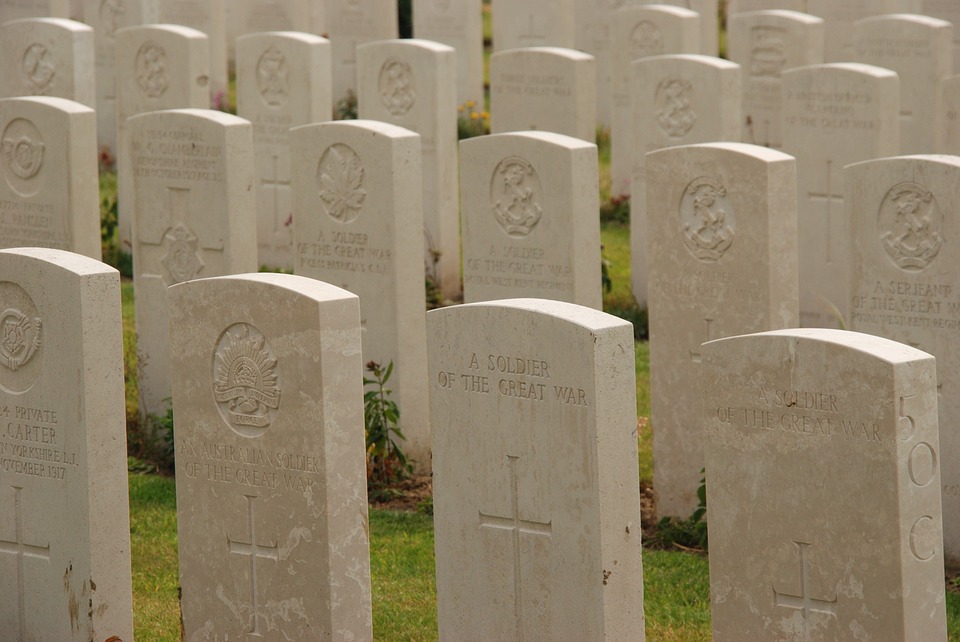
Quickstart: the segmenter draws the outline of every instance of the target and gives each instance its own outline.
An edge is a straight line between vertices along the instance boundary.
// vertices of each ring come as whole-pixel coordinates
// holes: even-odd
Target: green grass
[[[173,478],[148,475],[130,475],[131,552],[132,558],[135,636],[139,640],[166,641],[179,639],[178,575],[175,484]]]

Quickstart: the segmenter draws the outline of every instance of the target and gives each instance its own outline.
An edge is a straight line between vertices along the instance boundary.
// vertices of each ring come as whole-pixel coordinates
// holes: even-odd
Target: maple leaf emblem
[[[367,193],[363,188],[364,178],[364,168],[357,154],[345,145],[337,144],[330,147],[321,158],[318,169],[319,195],[327,214],[336,220],[346,224],[358,216]]]

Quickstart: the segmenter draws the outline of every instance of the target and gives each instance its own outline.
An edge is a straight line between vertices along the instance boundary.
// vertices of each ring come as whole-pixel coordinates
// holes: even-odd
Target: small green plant
[[[602,223],[617,223],[623,225],[628,225],[630,218],[630,199],[629,195],[613,196],[601,205],[600,210],[600,219]]]
[[[339,120],[358,119],[358,102],[356,94],[352,90],[348,90],[347,94],[337,102],[334,114],[334,119]]]
[[[390,398],[391,390],[385,387],[394,369],[392,360],[384,369],[377,361],[371,361],[366,364],[366,370],[372,374],[372,378],[364,377],[364,415],[366,435],[368,483],[375,487],[384,486],[404,478],[412,472],[412,467],[398,442],[405,439],[400,428],[400,414],[396,403]],[[366,390],[369,385],[372,389]]]
[[[490,116],[488,112],[484,111],[475,111],[476,104],[473,100],[469,100],[458,106],[458,140],[489,134],[490,132]]]
[[[132,255],[120,246],[119,235],[117,230],[118,210],[116,173],[103,170],[100,174],[100,205],[101,227],[101,254],[104,262],[117,269],[123,276],[132,277]],[[105,146],[101,156],[101,164],[112,161],[108,158],[104,161],[104,154],[108,154]]]
[[[681,520],[670,517],[664,517],[656,524],[656,534],[650,538],[649,545],[662,549],[678,548],[682,550],[707,552],[708,548],[708,534],[707,523],[704,518],[706,514],[706,484],[704,475],[697,490],[698,506],[691,516],[685,520]],[[700,474],[705,474],[702,468]]]

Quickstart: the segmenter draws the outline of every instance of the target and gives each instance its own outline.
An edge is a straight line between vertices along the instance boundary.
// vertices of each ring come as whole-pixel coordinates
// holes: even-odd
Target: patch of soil
[[[641,521],[643,535],[645,541],[651,540],[656,533],[655,504],[655,496],[653,488],[649,483],[641,482],[640,487],[640,499]]]
[[[415,475],[409,478],[386,487],[368,488],[368,498],[371,507],[406,512],[417,512],[420,505],[426,500],[432,499],[432,475]]]

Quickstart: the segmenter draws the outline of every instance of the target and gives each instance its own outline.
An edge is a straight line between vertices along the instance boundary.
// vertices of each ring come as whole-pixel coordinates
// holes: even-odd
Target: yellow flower
[[[471,108],[476,105],[475,101],[471,100],[468,100],[465,104],[466,107]]]
[[[481,111],[480,117],[486,120],[490,118],[490,114],[488,112],[484,111],[482,113]]]
[[[464,105],[459,105],[457,109],[458,111],[458,113],[463,113],[465,108]]]
[[[478,113],[476,112],[471,112],[470,117],[472,120],[476,120],[480,117]]]

